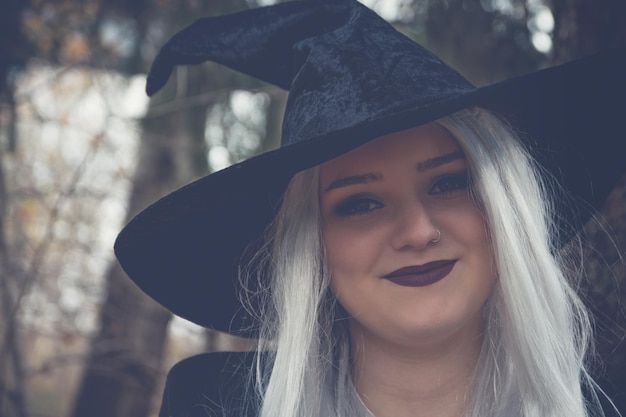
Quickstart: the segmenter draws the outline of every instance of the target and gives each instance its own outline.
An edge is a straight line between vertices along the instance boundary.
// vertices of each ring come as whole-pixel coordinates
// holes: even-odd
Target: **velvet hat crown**
[[[571,237],[602,204],[626,167],[626,157],[622,151],[625,141],[621,120],[626,104],[626,53],[619,49],[478,89],[427,50],[400,33],[372,11],[354,0],[305,0],[284,3],[225,16],[201,19],[177,34],[160,51],[148,76],[147,92],[152,95],[164,85],[176,65],[198,64],[211,60],[290,90],[284,117],[281,147],[204,177],[164,197],[134,218],[119,235],[114,249],[123,268],[139,287],[174,313],[203,326],[244,336],[255,336],[255,322],[239,301],[238,267],[245,249],[259,240],[274,217],[287,184],[294,174],[329,160],[379,136],[424,124],[468,107],[481,106],[505,117],[528,141],[528,147],[545,170],[560,182],[572,199],[558,201],[556,222],[562,233],[556,238],[562,243]]]

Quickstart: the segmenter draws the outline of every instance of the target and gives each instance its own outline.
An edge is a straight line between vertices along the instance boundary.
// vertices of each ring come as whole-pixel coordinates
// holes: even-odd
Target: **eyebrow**
[[[460,151],[456,151],[451,153],[440,156],[421,162],[417,164],[417,168],[418,172],[423,172],[457,160],[465,158],[464,154]]]
[[[327,187],[325,191],[327,192],[333,189],[356,184],[361,184],[383,180],[381,179],[383,178],[382,174],[376,173],[368,173],[366,174],[362,174],[339,178],[334,181]]]
[[[367,173],[365,174],[359,174],[340,178],[333,181],[329,185],[324,191],[327,192],[334,189],[357,184],[363,184],[383,180],[383,175],[379,173]],[[417,166],[417,172],[423,172],[441,166],[459,159],[465,159],[464,154],[460,151],[456,151],[451,153],[432,158],[418,163]]]

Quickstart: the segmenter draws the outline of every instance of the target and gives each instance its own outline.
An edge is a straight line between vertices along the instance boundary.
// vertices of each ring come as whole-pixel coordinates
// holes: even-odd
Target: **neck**
[[[393,345],[367,334],[357,327],[352,329],[354,364],[354,378],[356,390],[366,406],[377,417],[418,417],[425,416],[448,417],[461,417],[465,408],[482,341],[480,328],[475,331],[469,329],[445,339],[434,343],[408,347]]]

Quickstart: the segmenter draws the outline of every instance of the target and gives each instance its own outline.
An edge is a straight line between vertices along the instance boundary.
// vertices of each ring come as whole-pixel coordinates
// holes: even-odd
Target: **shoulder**
[[[208,417],[255,416],[256,412],[253,401],[245,401],[247,391],[253,399],[254,392],[250,375],[250,370],[254,365],[254,353],[219,352],[194,356],[177,363],[168,374],[159,417]]]

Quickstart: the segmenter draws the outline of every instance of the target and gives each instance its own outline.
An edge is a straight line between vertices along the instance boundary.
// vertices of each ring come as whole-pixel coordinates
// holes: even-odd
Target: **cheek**
[[[458,230],[461,232],[459,238],[467,248],[471,256],[470,258],[476,270],[478,276],[484,276],[483,281],[478,283],[486,287],[491,288],[495,281],[497,275],[493,253],[491,246],[491,239],[488,227],[481,212],[476,208],[473,210],[469,210],[462,216],[458,216]]]
[[[452,234],[465,245],[476,247],[488,246],[489,242],[488,229],[484,216],[479,207],[470,199],[468,199],[460,205],[449,210],[441,210],[433,216],[437,218],[436,222],[441,222],[441,225],[447,232]]]
[[[462,209],[447,213],[443,212],[441,216],[436,221],[440,223],[444,240],[447,236],[450,242],[442,241],[442,245],[450,244],[453,247],[459,247],[472,263],[478,272],[487,273],[491,278],[495,273],[495,263],[491,246],[491,238],[486,221],[482,212],[473,202],[468,202],[468,204]]]
[[[330,275],[330,280],[331,288],[336,295],[340,292],[342,287],[352,284],[357,281],[363,280],[373,274],[373,267],[376,261],[380,256],[382,251],[377,244],[377,239],[370,235],[366,237],[361,235],[355,236],[355,233],[338,230],[335,229],[331,232],[324,232],[324,241],[327,265]]]
[[[358,264],[357,260],[361,251],[354,243],[353,239],[341,233],[332,232],[324,234],[324,241],[326,253],[328,270],[331,274],[331,280],[334,281],[334,277],[338,275],[343,275],[358,268]]]

